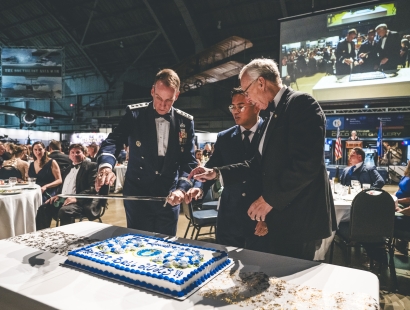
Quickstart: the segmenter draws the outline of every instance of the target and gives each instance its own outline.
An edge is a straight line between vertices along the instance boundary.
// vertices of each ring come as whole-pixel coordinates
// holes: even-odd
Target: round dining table
[[[0,187],[0,239],[3,239],[36,231],[36,216],[37,210],[42,203],[42,196],[41,189],[39,185],[30,186],[26,185],[16,185],[12,187],[6,187],[4,186]]]

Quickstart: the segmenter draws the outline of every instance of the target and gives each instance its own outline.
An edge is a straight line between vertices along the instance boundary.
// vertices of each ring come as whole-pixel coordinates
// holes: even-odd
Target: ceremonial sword
[[[167,197],[163,197],[145,196],[133,196],[129,195],[121,196],[99,195],[78,194],[60,194],[56,196],[58,196],[64,198],[82,198],[87,199],[85,198],[92,199],[110,199],[131,200],[136,200],[155,201],[159,201],[166,202]]]

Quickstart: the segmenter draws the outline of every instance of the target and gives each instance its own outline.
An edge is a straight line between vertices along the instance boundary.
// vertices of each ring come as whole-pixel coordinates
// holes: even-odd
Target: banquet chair
[[[197,229],[197,232],[195,236],[195,240],[197,240],[199,236],[206,235],[210,235],[215,233],[215,229],[216,225],[218,212],[215,210],[205,210],[193,211],[192,203],[187,204],[183,200],[182,205],[183,211],[185,216],[189,221],[187,228],[184,235],[185,239],[191,226],[193,227],[191,238],[192,239],[195,232]],[[208,233],[204,233],[200,234],[200,230],[204,227],[210,227],[210,231]]]
[[[21,173],[18,169],[13,166],[3,166],[0,170],[0,179],[7,179],[11,177],[15,177],[19,179],[23,178],[22,177]]]
[[[341,222],[336,233],[346,248],[347,260],[347,266],[351,265],[351,248],[359,244],[382,244],[389,254],[388,264],[394,287],[397,288],[397,280],[394,261],[393,233],[394,229],[395,203],[393,199],[389,193],[380,189],[375,190],[371,189],[367,189],[357,194],[352,203],[350,218],[350,222]],[[329,262],[332,264],[335,239],[332,241]],[[371,267],[373,267],[373,262],[371,259]]]

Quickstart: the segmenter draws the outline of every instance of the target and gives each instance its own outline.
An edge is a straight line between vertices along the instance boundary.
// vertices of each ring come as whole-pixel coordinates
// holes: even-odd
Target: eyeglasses
[[[229,105],[228,108],[231,113],[235,111],[236,110],[240,112],[242,112],[248,107],[253,107],[254,105],[255,104],[250,104],[252,105],[246,106],[242,105],[242,106]]]
[[[247,91],[254,82],[257,81],[258,78],[254,80],[244,89],[246,90],[243,90],[243,95],[244,93],[245,97],[248,97],[248,92]]]

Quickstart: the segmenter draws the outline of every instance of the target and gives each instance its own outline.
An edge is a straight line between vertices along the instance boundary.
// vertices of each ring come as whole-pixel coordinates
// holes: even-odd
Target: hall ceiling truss
[[[327,115],[356,114],[365,114],[378,113],[376,114],[385,113],[409,113],[410,111],[410,107],[377,107],[372,108],[371,107],[367,108],[362,108],[340,109],[324,109],[324,113]]]

